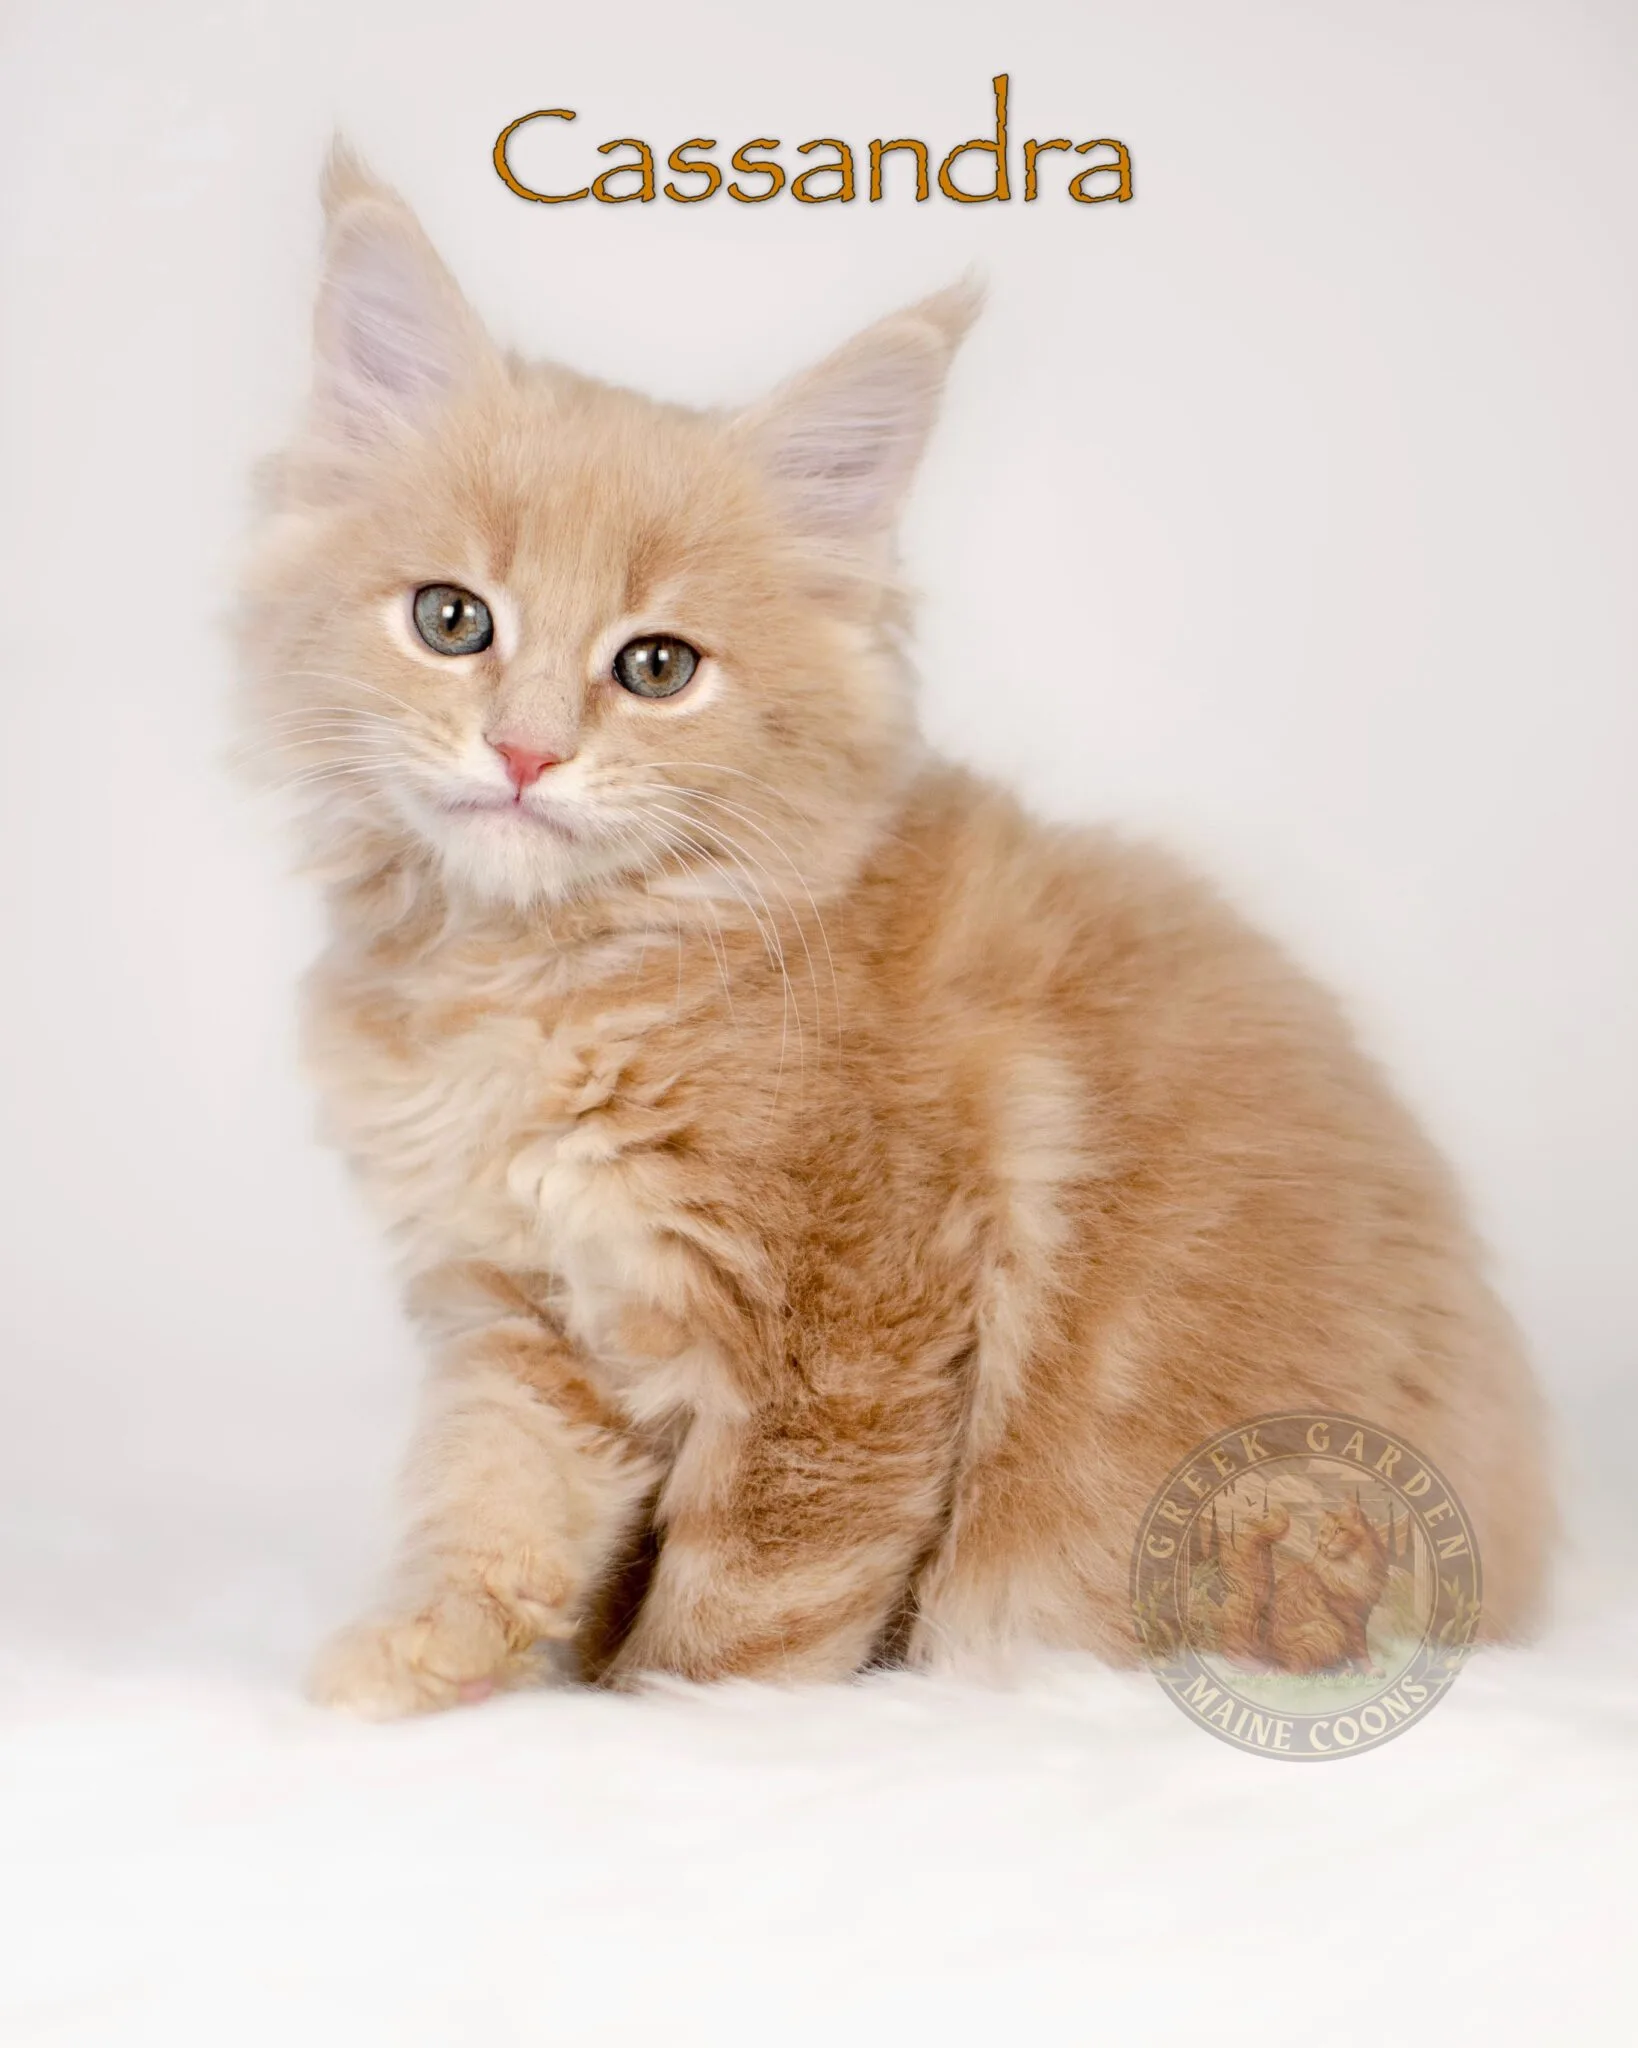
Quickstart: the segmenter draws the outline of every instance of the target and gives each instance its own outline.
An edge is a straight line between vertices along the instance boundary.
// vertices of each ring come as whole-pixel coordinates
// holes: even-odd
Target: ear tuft
[[[956,284],[890,316],[856,336],[819,365],[789,381],[734,422],[794,526],[810,542],[871,555],[878,550],[892,529],[930,431],[952,356],[981,306],[981,287],[971,273]]]
[[[377,181],[363,160],[339,132],[332,139],[321,174],[320,195],[326,220],[332,220],[351,202],[371,196],[395,201],[396,195]]]
[[[952,284],[907,308],[903,317],[921,318],[942,334],[951,353],[959,346],[984,309],[986,290],[981,274],[973,266]]]

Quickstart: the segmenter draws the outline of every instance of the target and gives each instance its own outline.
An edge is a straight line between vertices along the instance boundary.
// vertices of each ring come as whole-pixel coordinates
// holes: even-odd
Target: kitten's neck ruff
[[[872,812],[849,821],[851,830],[834,835],[813,867],[775,865],[760,884],[749,873],[689,866],[602,879],[573,894],[518,903],[478,891],[447,872],[435,852],[407,831],[394,831],[373,818],[329,816],[308,842],[303,868],[323,888],[334,949],[396,969],[431,960],[524,958],[547,970],[562,992],[620,974],[654,947],[668,951],[680,940],[720,941],[724,926],[738,919],[776,944],[847,895],[894,838],[917,777],[913,771]],[[918,750],[916,766],[931,765]]]

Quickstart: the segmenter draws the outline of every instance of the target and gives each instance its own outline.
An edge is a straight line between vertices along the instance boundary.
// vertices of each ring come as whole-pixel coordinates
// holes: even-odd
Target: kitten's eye
[[[626,644],[614,658],[613,677],[625,689],[638,696],[652,699],[673,696],[686,685],[698,665],[699,653],[686,642],[671,636],[658,635],[636,639]]]
[[[488,608],[481,599],[460,587],[436,583],[417,590],[413,604],[414,623],[421,639],[436,653],[450,657],[477,653],[487,648],[493,640],[493,621]]]

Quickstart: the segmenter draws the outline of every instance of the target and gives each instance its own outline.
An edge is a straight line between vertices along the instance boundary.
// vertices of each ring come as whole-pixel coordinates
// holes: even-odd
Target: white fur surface
[[[1602,1486],[1579,1474],[1573,1605],[1541,1646],[1474,1665],[1435,1714],[1380,1752],[1310,1770],[1243,1755],[1189,1725],[1148,1680],[1054,1659],[1001,1691],[901,1676],[786,1695],[746,1686],[639,1698],[544,1692],[392,1727],[369,1727],[307,1707],[295,1691],[327,1542],[349,1548],[346,1517],[308,1499],[150,1502],[137,1539],[33,1517],[41,1567],[0,1595],[0,2039],[10,2048],[286,2048],[462,2048],[475,2043],[1242,2042],[1267,2048],[1404,2039],[1597,2044],[1622,2040],[1638,1830],[1638,1611],[1613,1454]]]

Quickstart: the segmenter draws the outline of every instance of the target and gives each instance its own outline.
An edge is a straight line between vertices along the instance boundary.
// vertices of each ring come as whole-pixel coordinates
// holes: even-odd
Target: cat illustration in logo
[[[1386,1548],[1378,1530],[1358,1502],[1349,1502],[1321,1518],[1313,1557],[1278,1573],[1267,1610],[1263,1652],[1269,1667],[1291,1673],[1316,1673],[1350,1669],[1367,1672],[1374,1668],[1367,1640],[1367,1621],[1385,1591],[1388,1569]]]

